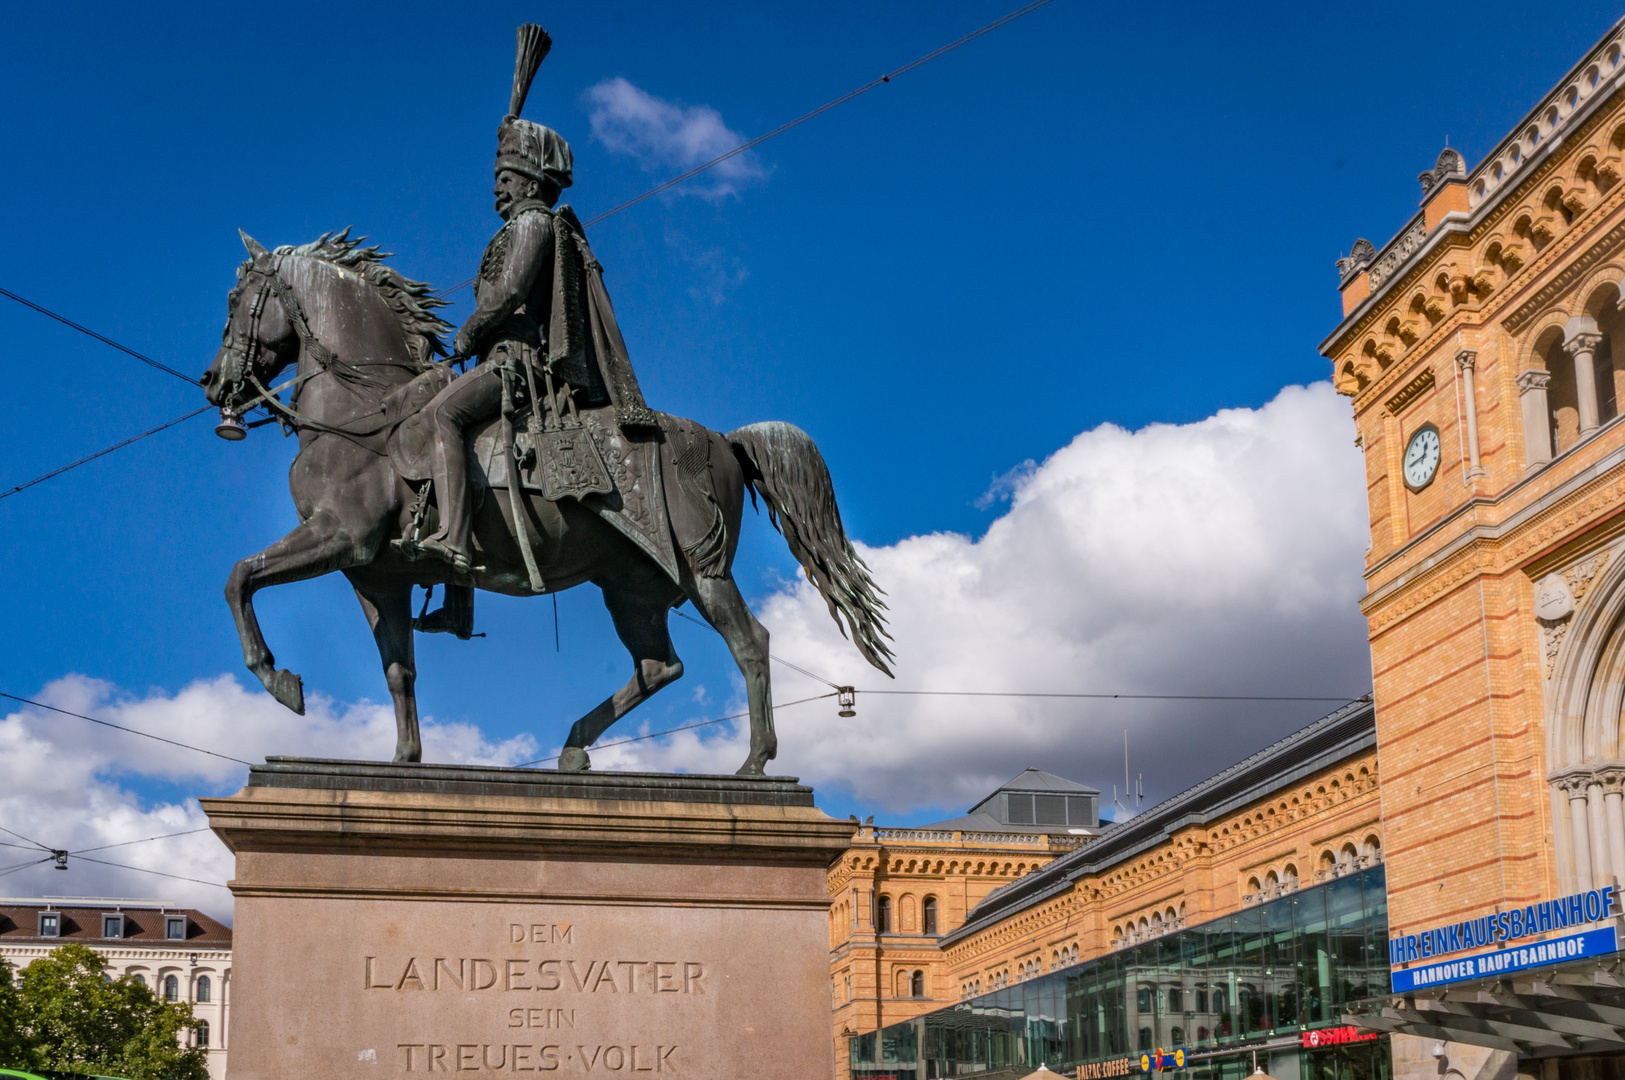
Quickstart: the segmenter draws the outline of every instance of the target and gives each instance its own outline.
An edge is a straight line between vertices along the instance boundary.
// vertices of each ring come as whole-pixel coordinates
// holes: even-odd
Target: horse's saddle
[[[661,475],[661,433],[650,430],[630,437],[615,424],[610,409],[583,411],[578,424],[532,435],[522,428],[515,434],[521,459],[516,461],[507,453],[505,425],[500,417],[470,425],[464,432],[471,483],[478,489],[507,489],[517,476],[522,490],[533,491],[552,501],[572,496],[619,530],[653,558],[677,582],[680,577]],[[452,379],[449,370],[438,369],[426,372],[393,391],[383,402],[387,422],[393,426],[387,441],[388,454],[398,475],[411,482],[425,481],[432,476],[432,431],[421,411]]]

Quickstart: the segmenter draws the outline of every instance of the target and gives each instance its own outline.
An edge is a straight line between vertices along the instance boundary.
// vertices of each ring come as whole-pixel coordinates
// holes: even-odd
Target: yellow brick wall
[[[1392,933],[1411,931],[1558,892],[1547,769],[1543,638],[1533,611],[1535,580],[1615,535],[1625,503],[1625,467],[1611,457],[1625,447],[1625,427],[1615,424],[1541,468],[1529,469],[1517,379],[1521,371],[1543,368],[1536,341],[1582,309],[1601,283],[1625,278],[1625,184],[1610,180],[1597,163],[1625,146],[1625,98],[1606,103],[1467,230],[1429,238],[1433,247],[1380,287],[1326,343],[1338,388],[1350,396],[1365,458],[1372,536],[1364,608],[1370,627]],[[1435,480],[1418,493],[1400,482],[1397,463],[1405,441],[1422,423],[1434,423],[1441,434],[1443,459]],[[1476,409],[1483,476],[1468,476],[1464,410]],[[1469,404],[1456,358],[1465,349],[1475,353],[1476,394]],[[1541,243],[1525,223],[1545,210],[1554,223],[1551,237]],[[1430,370],[1434,387],[1406,402],[1402,391]],[[1624,340],[1614,344],[1616,370],[1625,370]],[[1555,198],[1570,212],[1549,212]]]

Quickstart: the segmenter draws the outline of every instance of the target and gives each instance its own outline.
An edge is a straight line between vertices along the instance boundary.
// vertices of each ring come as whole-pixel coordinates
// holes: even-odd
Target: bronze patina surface
[[[558,133],[519,117],[533,76],[551,42],[538,26],[521,26],[511,106],[498,131],[494,207],[505,222],[485,249],[477,278],[476,307],[446,357],[441,298],[385,265],[386,255],[343,232],[270,251],[244,235],[249,255],[230,294],[223,346],[201,380],[210,402],[222,408],[221,435],[242,438],[244,412],[260,406],[300,441],[289,484],[301,523],[290,534],[234,566],[225,589],[248,666],[277,700],[298,713],[305,707],[301,677],[278,667],[256,619],[252,598],[263,588],[341,571],[351,581],[376,641],[396,713],[398,762],[420,761],[413,628],[472,634],[474,589],[528,596],[596,583],[634,664],[630,681],[572,725],[558,767],[569,772],[589,768],[587,750],[611,724],[683,673],[666,626],[670,610],[687,601],[725,639],[746,683],[752,745],[739,773],[759,776],[776,753],[766,630],[753,615],[731,574],[746,492],[761,496],[792,552],[863,656],[882,672],[891,658],[879,591],[845,533],[825,462],[807,433],[785,422],[754,423],[724,435],[647,407],[580,219],[557,198],[574,180],[570,148]],[[412,586],[444,587],[443,609],[412,619]]]

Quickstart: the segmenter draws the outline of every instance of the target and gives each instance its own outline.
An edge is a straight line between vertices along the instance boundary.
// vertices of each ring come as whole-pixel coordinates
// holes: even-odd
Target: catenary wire
[[[1052,0],[1033,0],[1027,4],[965,35],[763,134],[758,136],[631,199],[596,215],[583,223],[588,226],[598,223],[761,144],[902,75],[1052,2]]]
[[[649,189],[635,197],[587,219],[583,224],[589,227],[633,207],[646,200],[827,112],[890,81],[1048,4],[1054,0],[1035,0],[892,71],[886,73],[808,112]],[[443,291],[438,295],[447,296],[472,284],[476,279],[471,277]]]
[[[603,743],[596,743],[588,749],[602,749],[657,738],[667,735],[748,717],[750,712],[745,712],[680,726],[665,730]],[[834,692],[772,705],[775,710],[782,709],[816,700],[826,699],[835,696]],[[529,767],[543,762],[557,760],[560,755],[554,755],[523,763],[517,767]]]
[[[55,850],[39,842],[8,829],[0,826],[0,831],[17,838],[23,840],[37,848],[54,854]]]
[[[187,877],[130,865],[78,856],[73,856],[86,862],[166,877],[171,879],[223,888],[230,888],[222,883]]]
[[[801,674],[836,690],[844,689],[841,685],[831,681],[770,652],[769,658]],[[691,616],[680,610],[673,609],[673,613],[679,617],[696,625],[709,629],[715,629],[707,623]]]
[[[1020,697],[1033,698],[1112,700],[1240,701],[1321,702],[1335,702],[1350,703],[1369,699],[1369,695],[1354,696],[1198,695],[1103,693],[1061,693],[1039,692],[897,690],[855,689],[855,693],[898,696]]]
[[[102,851],[127,846],[212,831],[209,827],[200,827],[200,828],[134,840],[74,851],[67,852],[70,856],[79,857],[86,853]]]
[[[0,294],[97,340],[115,349],[125,353],[156,369],[189,383],[194,387],[198,385],[197,380],[175,369],[67,318],[36,303],[1,287]]]
[[[6,692],[0,690],[0,698],[6,698],[24,704],[84,720],[103,726],[242,765],[252,767],[252,763],[244,760],[103,720],[62,709]]]
[[[53,856],[48,856],[44,858],[27,863],[11,865],[10,867],[0,868],[0,877],[8,876],[13,873],[52,861]]]
[[[0,499],[5,499],[31,487],[54,478],[115,451],[168,429],[214,408],[214,406],[206,405],[198,409],[194,410],[139,434],[125,439],[33,479],[17,485],[0,493]]]

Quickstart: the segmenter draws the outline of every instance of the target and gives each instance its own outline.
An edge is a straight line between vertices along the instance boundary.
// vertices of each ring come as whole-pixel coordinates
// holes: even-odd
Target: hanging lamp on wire
[[[836,692],[838,707],[838,717],[847,718],[855,717],[855,689],[851,686],[837,686]]]

